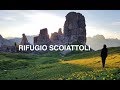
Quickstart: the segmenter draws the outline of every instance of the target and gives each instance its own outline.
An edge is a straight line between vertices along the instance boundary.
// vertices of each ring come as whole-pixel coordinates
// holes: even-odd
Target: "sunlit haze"
[[[21,37],[24,32],[27,35],[38,35],[40,31],[40,29],[47,28],[48,28],[48,32],[50,36],[52,32],[57,32],[59,28],[62,28],[63,31],[64,21],[65,23],[65,17],[68,12],[73,11],[78,12],[84,15],[85,17],[86,23],[87,37],[91,37],[95,35],[100,34],[105,36],[105,38],[116,38],[120,39],[120,10],[113,10],[115,11],[109,10],[1,10],[0,13],[0,33],[3,37],[7,38],[10,37]]]

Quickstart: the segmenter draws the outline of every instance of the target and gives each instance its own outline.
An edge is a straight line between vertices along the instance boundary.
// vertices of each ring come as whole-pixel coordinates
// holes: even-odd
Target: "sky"
[[[86,26],[87,37],[92,37],[98,34],[106,36],[104,37],[107,38],[116,38],[120,39],[120,10],[0,10],[0,33],[4,38],[13,37],[22,37],[23,32],[24,33],[27,35],[38,35],[40,31],[40,29],[47,28],[48,28],[48,32],[50,36],[52,32],[57,32],[59,28],[62,28],[63,31],[64,21],[65,23],[65,17],[67,14],[68,13],[72,11],[80,13],[84,15],[85,16]]]

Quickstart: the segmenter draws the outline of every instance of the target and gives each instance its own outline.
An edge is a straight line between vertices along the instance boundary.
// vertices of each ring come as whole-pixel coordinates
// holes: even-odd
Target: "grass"
[[[89,68],[92,68],[92,71],[82,72],[73,73],[68,79],[72,80],[73,79],[88,80],[120,80],[120,54],[110,54],[107,59],[106,62],[106,68],[104,69],[100,68],[102,67],[101,62],[101,61],[100,57],[91,58],[85,59],[72,60],[68,61],[62,61],[62,63],[65,63],[75,65],[81,65],[85,66]]]
[[[107,59],[106,66],[106,68],[104,69],[100,68],[102,67],[101,64],[100,51],[84,52],[73,52],[65,56],[62,56],[58,53],[60,52],[51,52],[43,54],[38,55],[28,54],[22,54],[18,53],[14,54],[10,53],[0,53],[0,80],[119,80],[120,78],[120,47],[115,47],[117,48],[109,48],[109,55]]]
[[[101,58],[100,57],[97,57],[93,58],[82,59],[74,60],[64,61],[61,63],[66,63],[78,65],[82,65],[93,68],[94,69],[102,68],[101,67]],[[106,68],[120,68],[120,54],[112,54],[108,55],[108,56],[106,60]]]

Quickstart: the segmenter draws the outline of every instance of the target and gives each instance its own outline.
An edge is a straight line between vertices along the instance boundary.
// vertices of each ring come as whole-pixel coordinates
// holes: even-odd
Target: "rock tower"
[[[74,42],[79,42],[81,44],[86,44],[86,29],[85,18],[82,14],[74,12],[71,12],[66,15],[66,20],[64,24],[64,32],[65,42],[69,43],[67,44],[72,44]]]
[[[48,32],[47,28],[43,28],[45,29],[41,29],[40,32],[39,36],[34,37],[34,44],[37,45],[49,45],[50,43],[49,35]]]
[[[22,40],[20,44],[21,45],[29,45],[31,43],[29,43],[25,34],[22,34]]]

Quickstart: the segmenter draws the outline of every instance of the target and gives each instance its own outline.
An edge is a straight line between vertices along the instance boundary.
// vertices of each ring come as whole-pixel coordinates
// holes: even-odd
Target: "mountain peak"
[[[2,35],[0,33],[0,39],[3,39]]]

